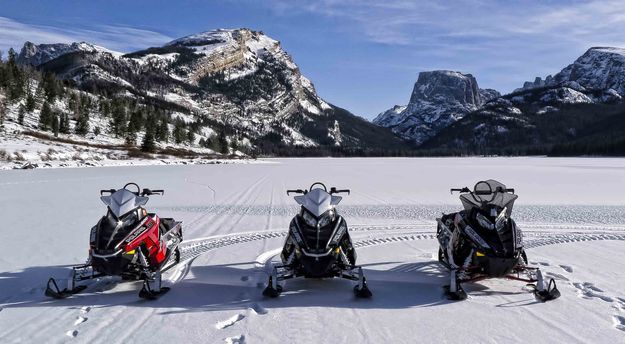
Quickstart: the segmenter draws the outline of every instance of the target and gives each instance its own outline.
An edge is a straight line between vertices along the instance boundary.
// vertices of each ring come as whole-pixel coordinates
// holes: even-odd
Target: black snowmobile
[[[141,189],[136,183],[129,183],[119,190],[109,189],[100,191],[101,200],[107,207],[107,212],[91,230],[89,256],[86,264],[73,267],[65,289],[60,290],[57,280],[50,278],[44,295],[55,298],[64,298],[83,290],[87,287],[76,283],[105,276],[119,276],[124,280],[144,280],[143,287],[139,294],[141,298],[153,299],[167,291],[169,287],[161,287],[161,274],[171,268],[180,261],[180,253],[178,246],[182,240],[182,223],[170,218],[161,218],[153,213],[148,213],[144,207],[151,195],[164,195],[164,190]]]
[[[460,284],[491,278],[504,278],[526,282],[532,288],[537,299],[541,301],[546,301],[558,298],[560,294],[553,279],[546,286],[539,267],[529,267],[526,254],[524,250],[522,232],[511,217],[513,205],[518,196],[514,194],[514,190],[495,180],[479,181],[472,191],[466,187],[459,189],[451,189],[451,192],[461,192],[460,199],[465,210],[455,213],[445,214],[437,220],[437,236],[440,246],[438,256],[439,262],[450,270],[450,285],[445,287],[447,296],[450,300],[463,300],[468,297]]]
[[[373,294],[369,290],[361,267],[356,265],[356,254],[349,235],[346,221],[337,212],[336,207],[343,198],[334,194],[345,193],[349,194],[351,190],[339,190],[333,187],[328,191],[324,184],[318,182],[311,185],[308,190],[288,190],[287,195],[293,193],[301,195],[294,197],[295,201],[301,205],[301,210],[291,221],[288,234],[281,255],[282,265],[274,266],[263,295],[270,297],[277,297],[283,289],[278,282],[297,277],[314,278],[343,278],[359,282],[354,288],[354,292],[357,297],[369,297]]]

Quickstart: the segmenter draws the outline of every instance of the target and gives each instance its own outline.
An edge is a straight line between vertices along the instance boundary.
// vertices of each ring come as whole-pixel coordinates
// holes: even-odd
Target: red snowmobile
[[[161,274],[176,265],[180,260],[179,245],[183,240],[181,223],[170,218],[161,218],[152,213],[148,213],[144,207],[151,195],[164,195],[164,190],[141,189],[136,183],[129,183],[119,190],[112,189],[100,191],[102,202],[107,205],[107,212],[91,230],[89,256],[86,264],[73,267],[65,289],[61,290],[53,277],[48,280],[45,295],[54,298],[64,298],[86,289],[87,285],[76,285],[80,282],[106,276],[119,276],[124,280],[144,280],[143,287],[139,294],[140,298],[153,299],[168,291],[169,287],[161,287]]]

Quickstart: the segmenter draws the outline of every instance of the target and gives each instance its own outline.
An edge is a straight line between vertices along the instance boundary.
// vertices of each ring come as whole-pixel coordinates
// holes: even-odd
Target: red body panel
[[[131,242],[125,246],[124,250],[127,252],[137,249],[144,243],[148,251],[148,256],[147,258],[152,266],[158,266],[166,259],[166,245],[161,238],[160,227],[160,219],[156,214],[152,217],[149,216],[144,225],[148,228]]]

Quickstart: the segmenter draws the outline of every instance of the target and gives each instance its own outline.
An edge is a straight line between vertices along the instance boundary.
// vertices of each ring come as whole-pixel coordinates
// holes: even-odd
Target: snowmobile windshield
[[[101,196],[102,202],[107,205],[110,211],[119,219],[125,215],[142,206],[146,204],[148,200],[148,197],[139,196],[136,194],[126,189],[120,189],[115,192],[109,196]]]
[[[519,196],[507,191],[506,185],[494,180],[488,180],[486,181],[481,181],[476,184],[472,192],[460,195],[460,199],[463,205],[465,210],[469,211],[475,208],[483,209],[490,206],[494,206],[500,209],[506,208],[507,217],[511,215],[514,202]]]
[[[321,188],[317,188],[310,191],[302,196],[295,196],[294,198],[298,204],[299,204],[313,215],[318,218],[323,214],[332,209],[341,201],[342,197],[330,195],[328,192]]]

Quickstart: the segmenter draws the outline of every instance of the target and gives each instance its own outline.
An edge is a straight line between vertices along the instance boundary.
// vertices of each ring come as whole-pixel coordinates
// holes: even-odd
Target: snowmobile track
[[[278,231],[270,231],[239,233],[191,240],[180,244],[182,262],[186,261],[209,251],[229,246],[261,240],[285,237],[287,231],[282,230]],[[525,232],[525,247],[529,249],[543,246],[579,242],[609,240],[625,241],[625,233],[605,232],[598,233],[586,232],[563,233],[559,232]],[[412,230],[418,233],[409,233],[401,235],[391,235],[384,233],[379,237],[362,239],[354,243],[355,248],[380,245],[406,241],[429,240],[437,239],[434,232],[419,232],[421,225],[384,225],[380,226],[355,226],[349,231],[358,232],[363,231]]]

